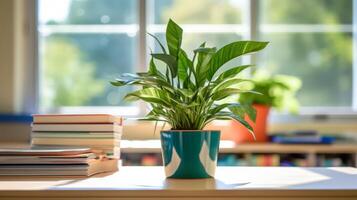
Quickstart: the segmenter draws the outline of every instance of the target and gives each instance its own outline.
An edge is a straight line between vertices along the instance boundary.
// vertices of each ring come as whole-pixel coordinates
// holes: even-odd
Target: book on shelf
[[[110,115],[108,114],[60,114],[62,115],[52,114],[54,115],[48,114],[44,115],[36,114],[37,115],[33,115],[33,123],[38,124],[36,123],[43,124],[54,124],[58,123],[63,124],[75,124],[86,123],[90,123],[101,124],[99,123],[108,124],[115,123],[121,126],[123,121],[122,117]]]
[[[287,133],[281,134],[283,133],[275,134],[271,135],[271,142],[275,143],[286,144],[331,144],[335,142],[335,138],[336,137],[319,135],[317,132],[313,131],[294,131],[296,132]]]
[[[112,132],[121,133],[122,131],[122,126],[117,124],[37,124],[33,123],[32,126],[32,131],[35,132],[52,132],[50,131],[57,132]]]

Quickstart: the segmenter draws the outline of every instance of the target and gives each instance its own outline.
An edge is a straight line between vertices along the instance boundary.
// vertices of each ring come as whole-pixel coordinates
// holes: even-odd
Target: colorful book
[[[38,124],[57,124],[55,123],[63,124],[78,124],[82,123],[86,124],[91,123],[99,124],[103,123],[104,124],[109,123],[107,124],[115,123],[121,126],[123,121],[122,117],[110,115],[108,114],[71,114],[51,115],[52,114],[43,115],[35,114],[37,115],[33,115],[33,123]]]

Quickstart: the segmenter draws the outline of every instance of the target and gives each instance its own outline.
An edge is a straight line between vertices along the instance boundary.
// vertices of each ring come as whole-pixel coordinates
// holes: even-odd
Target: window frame
[[[333,32],[346,31],[352,34],[353,40],[353,61],[352,68],[353,72],[352,93],[352,103],[351,107],[344,108],[331,106],[326,108],[314,107],[301,107],[299,114],[296,118],[308,118],[314,119],[318,116],[323,116],[327,118],[338,118],[340,117],[357,118],[357,44],[357,26],[354,25],[357,23],[357,0],[353,0],[353,16],[352,25],[307,25],[303,27],[300,25],[292,25],[282,26],[278,24],[270,25],[263,25],[259,23],[260,6],[260,0],[247,0],[248,7],[247,16],[243,16],[243,24],[248,27],[248,31],[244,32],[242,35],[244,39],[259,39],[262,32],[277,31],[284,31],[288,30],[287,27],[292,27],[296,29],[294,30],[289,29],[289,32],[299,31],[299,29],[313,27],[316,31],[327,32],[331,31]],[[145,71],[147,66],[148,62],[147,33],[149,21],[147,17],[149,0],[138,0],[138,25],[137,29],[138,39],[138,51],[139,65],[135,70]],[[40,28],[38,22],[38,0],[30,0],[33,6],[29,6],[29,10],[30,16],[35,17],[35,20],[30,20],[30,23],[34,28],[34,50],[32,54],[35,58],[35,73],[29,75],[31,80],[35,80],[35,91],[31,98],[33,102],[38,102],[40,90],[38,78],[39,78],[39,65],[38,44],[39,30]],[[116,113],[127,113],[125,112],[120,112],[131,108],[136,115],[127,115],[127,117],[139,117],[144,115],[148,109],[145,103],[140,103],[134,106],[116,106]],[[72,111],[70,107],[66,107],[65,113],[72,113],[78,111],[78,108],[82,108],[85,112],[86,106],[81,107],[73,107]],[[30,113],[37,112],[49,112],[41,109],[40,105],[36,105],[33,109],[28,109]],[[256,63],[256,56],[253,55],[242,62],[251,62]],[[286,113],[278,114],[273,111],[273,118],[280,118],[287,115]],[[104,108],[109,106],[89,106],[92,107]],[[134,111],[139,107],[139,112]],[[55,110],[50,112],[57,112]]]

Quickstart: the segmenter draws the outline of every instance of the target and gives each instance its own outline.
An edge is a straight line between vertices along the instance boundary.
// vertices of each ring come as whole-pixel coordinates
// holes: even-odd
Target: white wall
[[[34,89],[36,85],[35,54],[36,56],[35,41],[34,11],[32,11],[35,7],[34,0],[1,0],[0,3],[0,113],[27,113],[32,111],[36,106],[35,100],[36,94]]]

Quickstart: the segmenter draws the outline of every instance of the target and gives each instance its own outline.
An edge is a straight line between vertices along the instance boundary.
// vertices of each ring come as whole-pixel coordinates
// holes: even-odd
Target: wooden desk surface
[[[119,172],[108,174],[99,174],[88,178],[70,177],[8,177],[4,176],[0,177],[0,199],[37,199],[41,198],[62,199],[116,199],[120,198],[129,199],[207,199],[257,199],[325,199],[357,199],[357,168],[310,168],[276,167],[219,167],[217,170],[217,179],[211,179],[181,180],[175,179],[165,179],[162,167],[122,167]]]

